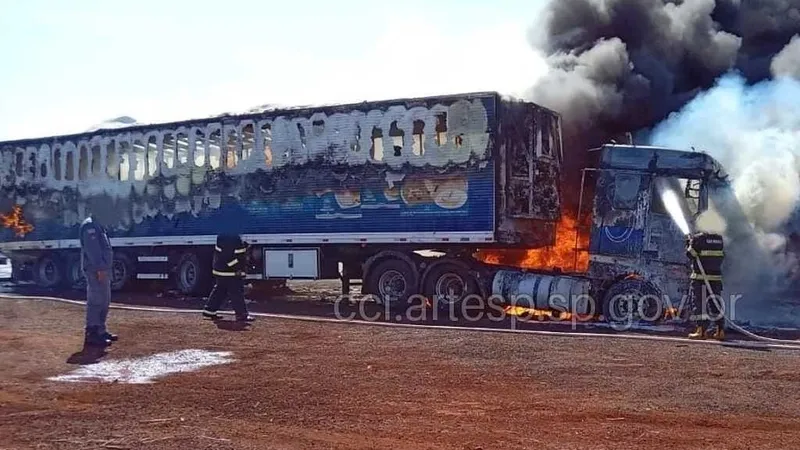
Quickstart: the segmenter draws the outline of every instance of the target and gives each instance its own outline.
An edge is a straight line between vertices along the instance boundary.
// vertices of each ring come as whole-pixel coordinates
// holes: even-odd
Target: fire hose
[[[800,350],[800,340],[785,340],[766,337],[758,335],[747,330],[727,318],[720,307],[723,318],[728,325],[736,331],[752,339],[765,342],[795,346]],[[698,265],[699,270],[703,277],[705,286],[710,294],[714,293],[707,276],[700,258],[699,255],[693,255]]]

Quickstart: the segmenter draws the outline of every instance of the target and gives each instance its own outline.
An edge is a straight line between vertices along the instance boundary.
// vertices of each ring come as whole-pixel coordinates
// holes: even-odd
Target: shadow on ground
[[[248,331],[249,323],[244,322],[240,322],[229,320],[217,320],[213,323],[221,330],[239,332],[244,331]]]

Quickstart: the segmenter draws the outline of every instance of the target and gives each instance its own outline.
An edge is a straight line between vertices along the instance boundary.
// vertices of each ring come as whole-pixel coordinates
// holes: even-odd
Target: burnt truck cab
[[[687,292],[690,270],[689,262],[685,254],[685,234],[669,209],[678,208],[690,230],[699,215],[708,209],[709,187],[725,181],[727,175],[720,164],[705,153],[646,146],[610,144],[594,150],[597,164],[591,169],[586,169],[582,197],[586,186],[594,189],[590,238],[588,275],[596,284],[594,291],[602,298],[603,314],[609,321],[630,320],[631,314],[645,321],[657,320],[669,308],[678,308]],[[675,201],[664,201],[667,190]]]

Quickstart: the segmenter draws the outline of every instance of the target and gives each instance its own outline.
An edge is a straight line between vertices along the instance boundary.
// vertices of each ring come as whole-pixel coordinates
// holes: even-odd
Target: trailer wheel
[[[474,276],[464,267],[454,262],[443,262],[433,266],[425,275],[424,282],[423,291],[430,299],[435,307],[443,310],[460,305],[463,300],[472,295],[480,293],[478,283]]]
[[[196,295],[205,294],[210,286],[209,282],[210,278],[199,256],[193,252],[187,252],[182,254],[178,261],[176,271],[176,282],[178,290],[185,295]]]
[[[57,255],[50,253],[46,253],[37,260],[33,269],[33,278],[38,287],[49,289],[55,288],[61,286],[64,280],[64,274],[63,263]]]
[[[402,308],[408,306],[410,298],[413,295],[417,288],[418,281],[415,273],[408,263],[400,259],[392,258],[388,258],[380,261],[370,269],[365,281],[367,292],[378,296],[377,301],[382,304],[388,304],[393,307]]]
[[[654,323],[662,319],[664,315],[663,304],[659,295],[659,291],[651,284],[641,279],[624,279],[611,286],[604,296],[603,307],[603,315],[606,322],[631,324],[636,323]]]
[[[134,269],[130,259],[125,253],[115,253],[113,257],[111,272],[111,291],[119,291],[125,288],[129,282]]]

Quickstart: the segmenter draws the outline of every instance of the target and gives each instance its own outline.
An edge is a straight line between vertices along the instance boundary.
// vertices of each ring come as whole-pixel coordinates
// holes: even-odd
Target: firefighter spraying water
[[[691,312],[690,320],[694,323],[694,330],[687,336],[694,339],[701,339],[707,337],[723,340],[725,336],[724,325],[724,304],[722,300],[722,265],[724,254],[724,247],[722,235],[697,231],[692,233],[685,207],[676,191],[677,186],[667,180],[661,179],[656,185],[663,204],[676,224],[686,236],[686,254],[692,265],[692,271],[690,277],[689,296]],[[708,328],[712,321],[715,325],[713,331]]]
[[[722,296],[723,286],[724,238],[719,234],[694,230],[689,219],[692,215],[688,211],[687,205],[680,193],[681,187],[677,180],[662,178],[656,182],[657,191],[667,211],[672,219],[686,237],[686,255],[691,262],[689,294],[691,312],[690,319],[694,324],[694,328],[688,337],[692,339],[712,338],[720,341],[725,340],[727,327],[754,340],[780,345],[784,348],[799,349],[798,341],[770,338],[758,335],[741,327],[725,316],[725,304]],[[713,323],[715,327],[709,327]]]

